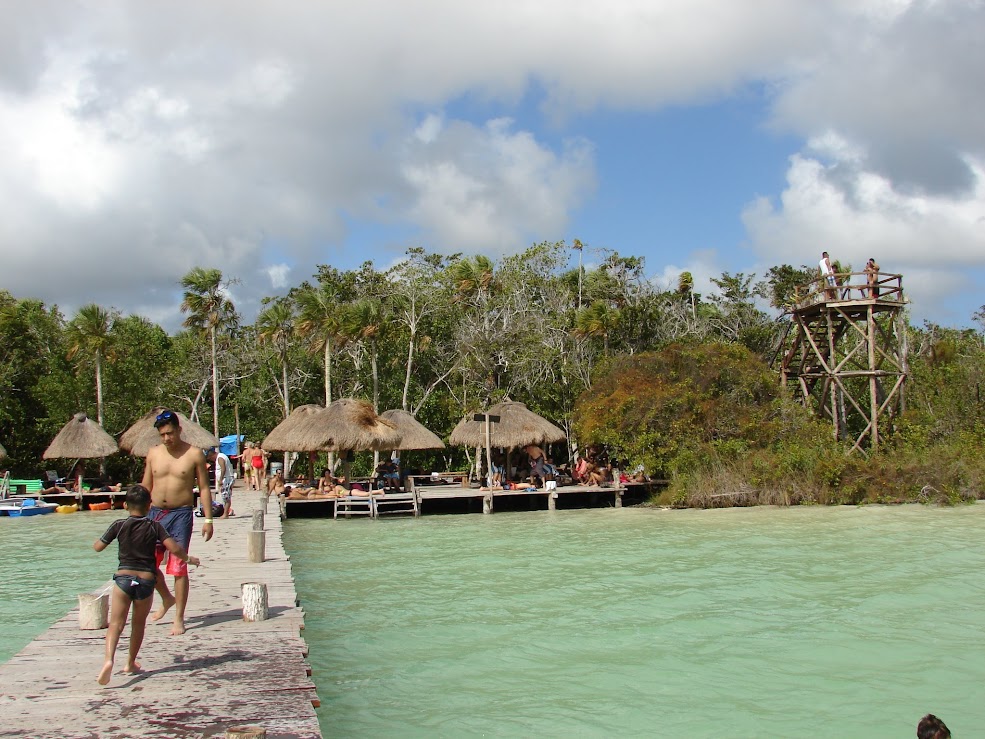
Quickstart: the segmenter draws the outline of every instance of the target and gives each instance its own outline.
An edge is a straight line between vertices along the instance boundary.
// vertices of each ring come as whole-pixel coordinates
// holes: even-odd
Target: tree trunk
[[[218,402],[219,401],[218,392],[217,363],[216,336],[216,332],[214,327],[210,327],[212,374],[213,404],[213,419],[214,435],[218,441],[219,435]]]
[[[402,398],[402,408],[405,412],[409,410],[408,404],[409,388],[412,371],[415,346],[415,331],[411,330],[410,336],[407,361],[406,366],[405,379]]]
[[[101,428],[104,423],[101,368],[102,360],[101,352],[97,350],[95,356],[96,378],[97,410],[97,421]],[[100,477],[106,479],[106,465],[105,458],[100,458]]]
[[[288,368],[286,359],[282,361],[283,400],[285,419],[290,415],[290,407],[288,381]]]
[[[375,412],[379,414],[379,385],[378,368],[377,345],[374,339],[370,344],[372,381],[373,385],[373,407]],[[380,453],[377,449],[374,453],[374,471],[380,462]]]
[[[332,387],[331,380],[332,358],[332,347],[331,340],[326,337],[324,353],[325,390],[325,406],[331,405],[332,400]]]

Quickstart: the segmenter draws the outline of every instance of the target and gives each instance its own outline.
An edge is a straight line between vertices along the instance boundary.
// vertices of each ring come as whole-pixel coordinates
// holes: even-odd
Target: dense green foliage
[[[225,436],[238,430],[252,440],[262,439],[295,406],[347,397],[363,397],[380,409],[404,408],[445,438],[464,415],[505,398],[521,401],[569,431],[569,443],[550,450],[558,462],[589,443],[606,444],[615,456],[674,480],[669,496],[676,501],[707,505],[713,494],[750,493],[772,501],[830,501],[922,495],[957,499],[980,491],[983,411],[981,334],[930,326],[910,329],[911,365],[907,410],[890,442],[874,459],[847,455],[825,427],[785,396],[769,366],[783,324],[764,310],[786,306],[797,284],[815,277],[810,267],[773,266],[763,281],[741,273],[715,277],[716,294],[704,300],[688,272],[666,290],[647,277],[643,260],[575,243],[579,267],[572,270],[573,251],[563,243],[543,243],[497,261],[482,256],[438,255],[414,247],[398,265],[382,272],[371,263],[346,272],[326,264],[282,297],[268,298],[252,326],[243,322],[227,292],[235,276],[199,266],[181,280],[183,328],[172,334],[143,318],[88,305],[69,318],[56,307],[0,291],[0,439],[10,456],[3,464],[17,476],[32,476],[52,467],[65,472],[72,461],[43,463],[40,455],[70,415],[81,410],[98,418],[100,387],[104,428],[116,437],[154,405],[171,406]],[[414,466],[459,467],[469,463],[469,449],[411,455]],[[132,479],[141,462],[117,454],[108,461],[111,476]]]

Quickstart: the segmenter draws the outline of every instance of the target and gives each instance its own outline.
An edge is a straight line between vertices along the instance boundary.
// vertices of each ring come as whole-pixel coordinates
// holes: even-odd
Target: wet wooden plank
[[[216,521],[216,533],[211,543],[200,540],[198,519],[191,549],[206,565],[192,572],[191,594],[186,615],[187,633],[170,637],[171,613],[160,623],[149,623],[139,658],[145,672],[130,676],[115,673],[109,686],[99,686],[95,680],[103,662],[105,631],[80,631],[75,608],[0,667],[0,712],[3,716],[2,736],[14,737],[223,737],[228,727],[249,724],[265,726],[268,737],[312,738],[321,736],[314,707],[319,702],[306,657],[308,648],[303,638],[304,612],[299,606],[289,560],[283,549],[281,522],[272,503],[265,518],[267,559],[262,563],[247,562],[246,532],[252,527],[252,495],[244,494],[237,499],[237,518]],[[240,603],[241,583],[249,581],[266,582],[271,617],[265,622],[244,623]],[[117,669],[125,665],[129,624],[117,650]]]

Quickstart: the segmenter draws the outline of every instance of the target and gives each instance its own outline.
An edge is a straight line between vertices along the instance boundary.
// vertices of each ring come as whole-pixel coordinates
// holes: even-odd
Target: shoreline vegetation
[[[540,243],[496,261],[483,256],[443,255],[412,247],[395,267],[381,271],[370,261],[348,272],[326,265],[282,295],[265,297],[255,322],[245,324],[233,303],[235,276],[198,266],[176,283],[184,325],[172,334],[146,318],[92,303],[66,318],[58,307],[0,290],[0,440],[9,455],[0,466],[23,478],[58,466],[41,462],[41,454],[67,419],[84,410],[116,438],[150,407],[168,405],[222,436],[238,430],[250,441],[260,440],[298,405],[351,397],[367,399],[378,412],[402,408],[443,439],[463,417],[503,400],[517,400],[565,430],[568,438],[547,450],[559,465],[595,446],[629,470],[642,465],[650,478],[671,480],[653,502],[660,505],[706,507],[761,504],[800,505],[915,502],[957,503],[985,497],[985,344],[982,330],[906,325],[907,378],[901,411],[887,422],[878,452],[848,453],[850,445],[833,438],[832,428],[791,398],[770,358],[775,356],[797,287],[817,279],[817,267],[777,265],[763,276],[724,273],[713,281],[717,293],[701,296],[686,271],[674,286],[660,287],[641,259],[573,242]],[[475,450],[453,446],[441,451],[414,452],[405,463],[420,470],[474,468]],[[106,460],[106,475],[113,480],[135,480],[141,460],[115,454]],[[356,456],[352,474],[369,474],[375,465],[369,453]],[[985,306],[970,319],[985,329]],[[862,428],[847,428],[845,438],[856,438]]]

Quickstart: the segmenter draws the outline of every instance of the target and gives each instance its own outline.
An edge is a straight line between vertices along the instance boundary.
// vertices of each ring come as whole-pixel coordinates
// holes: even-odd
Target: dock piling
[[[247,532],[247,539],[248,561],[252,563],[261,563],[265,561],[265,531],[261,530],[255,530]]]
[[[267,735],[265,727],[256,726],[241,726],[239,727],[231,727],[226,730],[225,735],[225,739],[266,739]]]
[[[252,523],[252,531],[264,531],[264,512],[261,508],[253,512]]]
[[[243,620],[248,622],[265,621],[269,616],[267,583],[253,582],[244,582],[242,586],[242,596]]]

